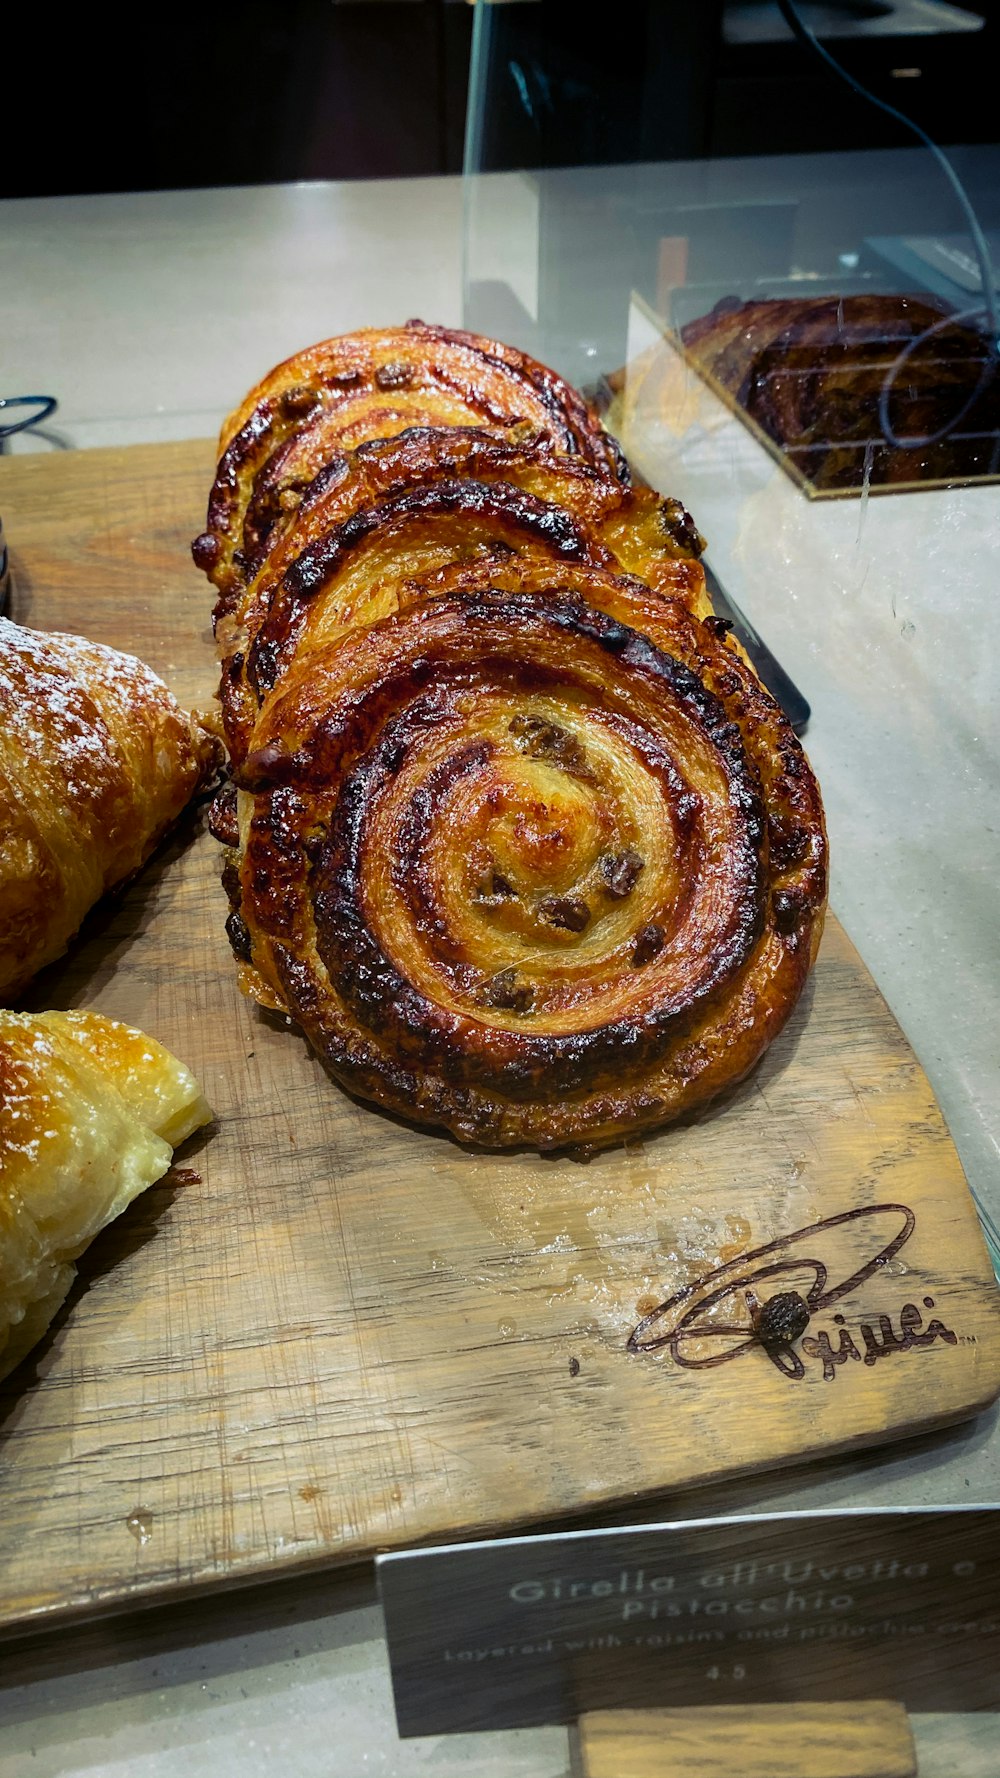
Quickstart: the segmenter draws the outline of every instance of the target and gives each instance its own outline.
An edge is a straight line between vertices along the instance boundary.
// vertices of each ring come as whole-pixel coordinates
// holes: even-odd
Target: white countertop
[[[363,326],[420,315],[454,325],[462,321],[461,179],[418,179],[1,201],[4,252],[0,283],[4,394],[53,393],[60,406],[46,432],[54,445],[76,448],[214,435],[225,414],[270,365],[316,339]],[[17,450],[39,448],[37,437],[24,434],[12,442]]]
[[[995,684],[1000,648],[1000,489],[832,503],[817,517],[733,419],[702,414],[699,429],[670,444],[662,465],[711,538],[714,566],[814,705],[808,745],[825,789],[833,844],[833,901],[931,1076],[975,1188],[1000,1221],[1000,1107],[996,1012],[1000,975],[996,914],[1000,845],[994,799],[1000,768]],[[55,393],[61,406],[43,435],[20,435],[16,450],[69,448],[206,435],[265,368],[314,338],[416,314],[453,325],[463,320],[462,184],[458,178],[0,202],[4,244],[0,291],[4,346],[1,394]],[[254,1778],[280,1763],[297,1778],[368,1773],[563,1778],[569,1759],[562,1729],[401,1743],[395,1737],[380,1619],[368,1582],[335,1582],[301,1600],[233,1594],[181,1619],[158,1613],[140,1628],[114,1624],[38,1652],[37,1674],[24,1653],[0,1663],[0,1777],[120,1774],[135,1778]],[[991,1413],[969,1426],[907,1445],[712,1491],[719,1511],[988,1501],[1000,1499],[1000,1435]],[[537,298],[537,204],[524,176],[492,176],[488,253],[474,237],[478,273],[503,274],[529,307]],[[916,1718],[923,1778],[993,1778],[1000,1718]],[[705,1510],[705,1496],[671,1505],[676,1517]]]

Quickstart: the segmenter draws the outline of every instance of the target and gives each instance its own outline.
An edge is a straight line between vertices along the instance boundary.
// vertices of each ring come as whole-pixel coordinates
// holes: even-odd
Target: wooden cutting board
[[[90,1006],[148,1029],[197,1071],[217,1120],[178,1157],[177,1168],[93,1245],[72,1298],[43,1344],[0,1390],[0,1624],[21,1624],[319,1564],[358,1560],[381,1548],[510,1530],[793,1459],[904,1436],[979,1411],[1000,1391],[1000,1301],[959,1163],[922,1070],[844,934],[831,919],[812,983],[789,1025],[750,1080],[705,1115],[592,1161],[477,1155],[351,1101],[327,1078],[299,1035],[240,999],[223,930],[225,903],[203,814],[184,825],[125,896],[95,913],[69,957],[38,980],[31,1005]],[[0,462],[0,508],[13,554],[16,618],[135,649],[189,702],[207,702],[215,686],[207,585],[190,565],[186,542],[201,524],[213,448],[199,442]],[[764,1298],[778,1287],[822,1297],[794,1361],[710,1323],[747,1324],[744,1279]],[[658,1308],[656,1350],[627,1349],[639,1320]],[[713,1311],[703,1301],[728,1285],[730,1295]]]

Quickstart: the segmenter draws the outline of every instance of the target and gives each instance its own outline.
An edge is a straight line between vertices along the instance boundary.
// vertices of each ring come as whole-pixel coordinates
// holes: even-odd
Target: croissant
[[[38,969],[62,953],[90,907],[103,893],[138,870],[218,761],[218,744],[183,711],[160,680],[135,658],[71,635],[44,635],[0,618],[0,994],[11,1000]]]
[[[618,446],[581,398],[563,379],[519,350],[470,333],[412,321],[400,328],[363,330],[318,344],[280,364],[251,392],[222,428],[219,466],[209,500],[206,531],[193,544],[195,561],[210,576],[225,606],[259,568],[272,536],[331,458],[367,440],[391,436],[413,426],[475,426],[520,439],[543,437],[554,451],[578,457],[608,481],[629,480]]]
[[[251,750],[238,772],[240,857],[230,877],[235,903],[229,933],[264,1001],[286,1006],[344,1086],[401,1114],[487,1146],[597,1147],[696,1107],[748,1071],[795,1005],[818,944],[826,893],[826,840],[819,794],[795,734],[717,624],[625,576],[569,562],[555,585],[546,566],[519,564],[520,587],[442,590],[294,659],[254,727]]]
[[[547,447],[516,445],[475,428],[410,428],[392,439],[369,443],[331,462],[315,479],[291,526],[273,543],[258,573],[216,625],[223,661],[221,696],[227,740],[233,760],[242,758],[260,707],[291,659],[353,625],[369,623],[395,609],[440,569],[470,560],[501,567],[513,561],[544,561],[551,573],[570,563],[627,568],[707,616],[711,609],[698,556],[702,541],[680,503],[602,476],[581,460],[553,454]]]
[[[212,1115],[191,1073],[158,1043],[136,1030],[92,1012],[22,1014],[0,1010],[0,1350],[0,1377],[7,1375],[41,1337],[74,1282],[76,1260],[93,1237],[171,1166],[172,1150]]]

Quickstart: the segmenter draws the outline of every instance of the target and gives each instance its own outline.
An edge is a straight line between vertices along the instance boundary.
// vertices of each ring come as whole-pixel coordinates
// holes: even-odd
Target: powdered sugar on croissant
[[[72,635],[37,633],[0,618],[0,995],[11,1000],[40,968],[62,953],[94,901],[139,869],[217,763],[217,744],[180,706],[158,676],[134,657]]]

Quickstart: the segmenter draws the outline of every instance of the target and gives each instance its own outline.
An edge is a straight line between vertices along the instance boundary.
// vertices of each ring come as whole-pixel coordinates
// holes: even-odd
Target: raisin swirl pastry
[[[234,762],[242,758],[261,704],[292,660],[351,627],[386,616],[438,571],[453,563],[545,561],[551,570],[570,563],[625,568],[707,616],[710,609],[698,555],[702,542],[680,503],[603,477],[587,464],[540,447],[516,445],[476,428],[411,428],[393,438],[369,443],[331,462],[316,479],[290,528],[273,544],[261,569],[230,612],[218,615],[217,636],[222,654],[221,696],[227,739]]]
[[[320,343],[276,366],[225,423],[220,440],[221,457],[209,501],[206,530],[193,545],[195,560],[214,583],[225,605],[261,565],[271,536],[330,458],[367,440],[388,437],[414,425],[484,426],[499,433],[546,437],[554,450],[582,459],[608,481],[629,481],[620,449],[582,398],[560,377],[519,350],[469,333],[412,321],[400,328],[362,330]]]
[[[262,712],[240,772],[240,840],[230,932],[262,999],[286,1007],[348,1090],[482,1146],[599,1147],[700,1105],[747,1072],[785,1021],[801,990],[819,939],[826,889],[826,842],[818,790],[790,726],[713,621],[601,567],[569,566],[561,584],[537,565],[520,565],[520,588],[440,591],[296,659]]]

